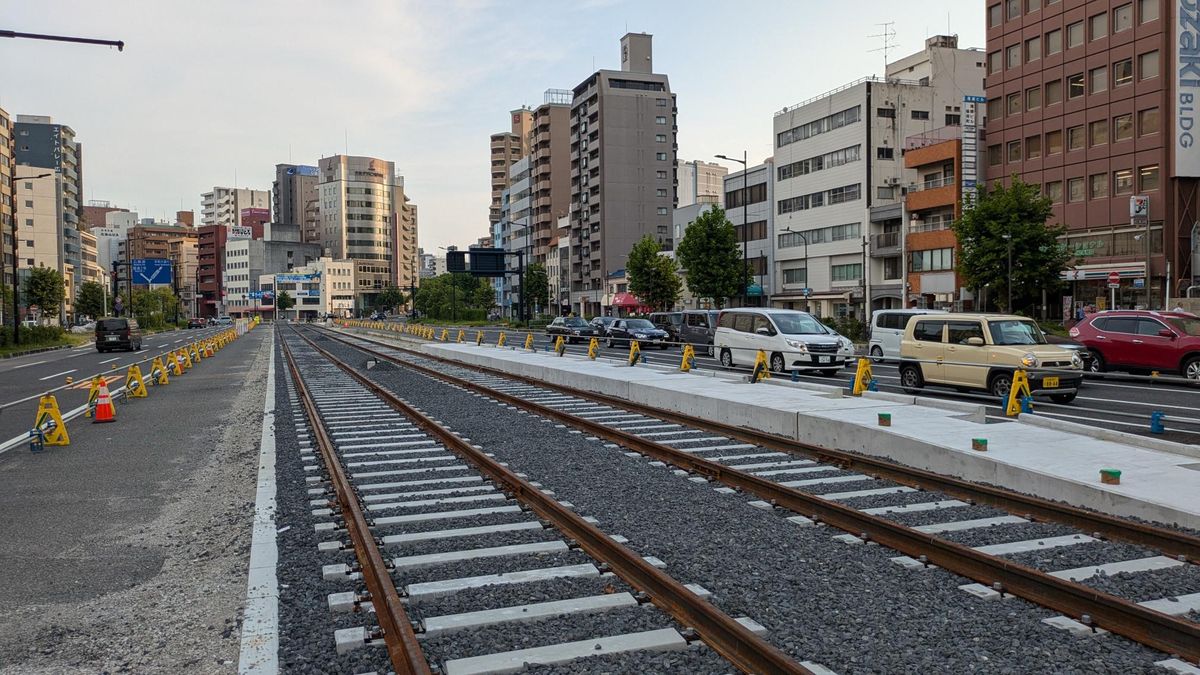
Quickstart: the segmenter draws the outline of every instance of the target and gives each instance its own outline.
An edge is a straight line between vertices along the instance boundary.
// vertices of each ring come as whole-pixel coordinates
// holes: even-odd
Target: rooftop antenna
[[[886,22],[877,24],[882,28],[882,33],[868,36],[870,38],[880,38],[882,41],[882,47],[868,51],[875,52],[882,52],[884,61],[884,69],[883,74],[886,78],[888,59],[888,53],[896,47],[895,43],[896,33],[894,27],[894,22]]]

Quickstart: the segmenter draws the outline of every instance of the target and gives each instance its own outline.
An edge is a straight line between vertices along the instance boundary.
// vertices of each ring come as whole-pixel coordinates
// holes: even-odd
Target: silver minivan
[[[900,357],[900,346],[908,321],[914,316],[928,314],[945,314],[945,310],[923,309],[885,309],[872,312],[869,328],[868,352],[872,359],[877,362],[885,360],[892,361],[898,361]]]
[[[680,329],[680,341],[691,344],[698,353],[705,353],[709,356],[714,356],[713,347],[719,314],[719,310],[687,310],[683,313],[683,324]]]
[[[802,311],[764,308],[741,308],[721,311],[715,335],[715,344],[721,364],[727,368],[736,365],[754,365],[759,349],[767,354],[770,369],[775,372],[816,370],[825,376],[834,376],[853,355],[853,344],[827,327],[816,317]]]

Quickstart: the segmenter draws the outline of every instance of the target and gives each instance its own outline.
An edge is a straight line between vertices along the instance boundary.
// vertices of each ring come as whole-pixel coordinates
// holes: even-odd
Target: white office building
[[[746,290],[745,299],[741,297],[730,298],[730,306],[769,306],[773,281],[774,255],[773,234],[774,215],[773,194],[773,160],[769,159],[762,164],[727,175],[724,180],[724,197],[727,219],[734,224],[738,245],[751,269],[751,280]]]
[[[202,225],[241,225],[240,217],[242,209],[252,208],[269,210],[271,206],[271,191],[239,188],[215,187],[211,191],[202,194]]]
[[[281,315],[281,318],[307,319],[327,316],[344,318],[353,316],[356,289],[354,279],[355,262],[350,260],[336,261],[330,258],[323,257],[286,273],[266,274],[260,275],[258,281],[260,299],[267,294],[271,294],[271,302],[275,304],[280,293],[287,292],[295,301],[294,307]]]

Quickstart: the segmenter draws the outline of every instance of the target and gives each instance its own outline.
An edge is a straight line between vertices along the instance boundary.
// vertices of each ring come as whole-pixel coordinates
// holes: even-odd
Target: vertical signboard
[[[1176,53],[1173,60],[1175,67],[1174,128],[1173,132],[1174,154],[1174,175],[1181,177],[1200,177],[1200,150],[1196,146],[1197,95],[1200,91],[1200,12],[1197,8],[1196,0],[1174,0],[1175,9],[1172,13],[1176,38],[1173,47]]]
[[[964,96],[962,109],[961,146],[961,179],[962,208],[964,212],[974,207],[977,192],[978,170],[978,153],[977,104],[986,103],[986,97],[980,96]]]

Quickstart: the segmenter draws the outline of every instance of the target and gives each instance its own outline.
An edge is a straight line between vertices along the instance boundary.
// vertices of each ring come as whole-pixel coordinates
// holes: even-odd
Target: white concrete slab
[[[566,542],[560,541],[539,542],[469,549],[430,554],[397,557],[392,560],[396,570],[412,569],[434,565],[486,558],[491,558],[532,554],[563,552],[569,550]]]
[[[382,543],[386,545],[441,539],[473,536],[504,532],[544,529],[539,521],[524,521],[520,522],[481,526],[427,531],[385,536],[381,538]]]
[[[411,601],[493,585],[509,585],[561,578],[597,577],[601,572],[591,563],[585,564],[536,569],[505,573],[410,584],[405,589]]]
[[[996,517],[939,523],[919,526],[912,528],[918,531],[931,534],[938,533],[955,532],[1007,524],[1029,523],[1027,519],[1017,516],[1002,516]]]
[[[1083,567],[1051,572],[1049,575],[1073,581],[1079,581],[1101,575],[1111,575],[1121,573],[1132,573],[1177,567],[1187,564],[1176,559],[1163,556],[1154,556],[1150,557],[1092,566]]]
[[[874,515],[884,515],[894,513],[905,513],[920,512],[948,508],[954,508],[968,506],[968,503],[957,500],[942,500],[936,501],[894,506],[890,506],[862,509],[863,513]]]
[[[592,596],[563,600],[546,602],[426,618],[422,622],[424,630],[422,637],[428,638],[452,631],[477,628],[502,623],[531,621],[565,615],[598,612],[616,608],[637,606],[638,602],[632,595],[626,592]]]
[[[1193,611],[1200,611],[1200,592],[1186,595],[1175,596],[1137,603],[1141,606],[1173,616],[1180,616]]]
[[[662,629],[583,640],[447,661],[444,665],[445,675],[476,675],[486,673],[512,673],[524,670],[527,664],[557,664],[581,658],[634,651],[656,651],[679,650],[687,648],[687,641],[673,628]]]
[[[1063,536],[1013,542],[975,547],[975,550],[992,555],[1003,555],[1075,545],[1097,541],[1093,538],[1085,535],[1065,535]]]

